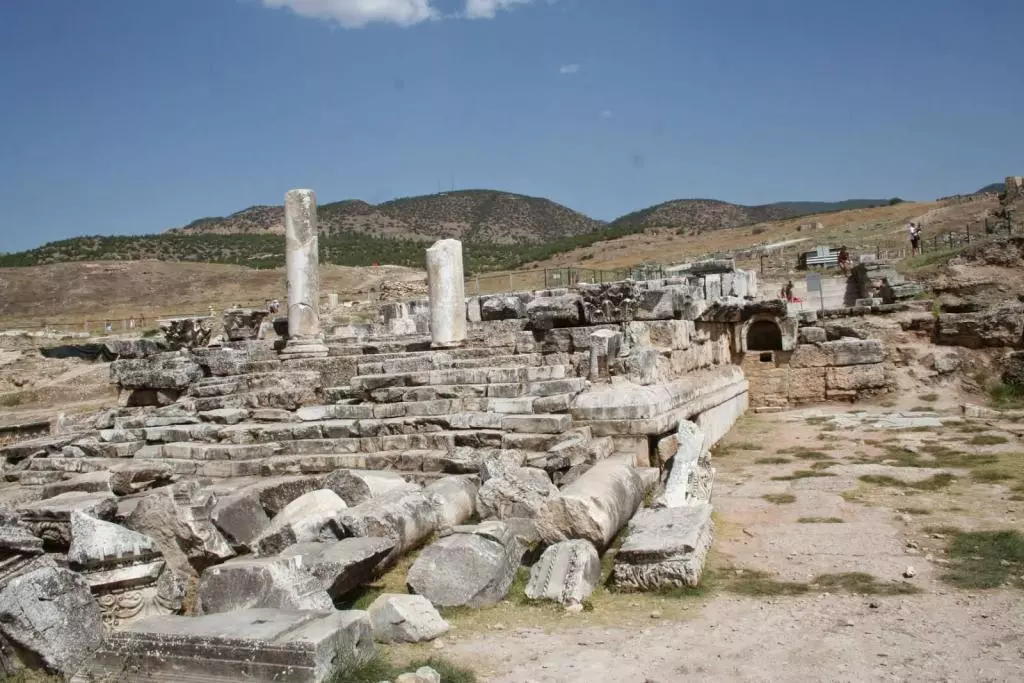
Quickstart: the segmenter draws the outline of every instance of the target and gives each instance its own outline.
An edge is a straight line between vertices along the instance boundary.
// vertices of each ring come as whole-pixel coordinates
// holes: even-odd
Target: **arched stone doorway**
[[[782,350],[782,333],[778,324],[769,320],[757,320],[750,324],[747,331],[746,348],[749,351],[773,351]]]

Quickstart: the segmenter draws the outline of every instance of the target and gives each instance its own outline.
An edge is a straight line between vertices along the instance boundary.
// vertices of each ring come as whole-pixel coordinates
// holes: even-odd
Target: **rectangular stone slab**
[[[76,683],[102,680],[144,680],[154,683],[226,683],[240,680],[282,683],[316,683],[326,680],[343,661],[351,665],[369,658],[374,650],[368,615],[362,611],[323,612],[253,609],[198,617],[162,616],[142,620],[124,630],[110,633],[100,649],[72,680]]]

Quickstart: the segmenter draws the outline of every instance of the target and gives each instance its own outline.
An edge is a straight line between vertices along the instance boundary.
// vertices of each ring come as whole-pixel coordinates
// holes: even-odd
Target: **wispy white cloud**
[[[475,19],[493,19],[501,10],[509,10],[518,5],[529,4],[535,0],[466,0],[463,11],[448,14],[440,11],[432,3],[437,0],[262,0],[263,5],[270,8],[286,8],[302,16],[332,21],[346,28],[361,28],[373,23],[390,23],[402,26],[411,26],[429,20],[454,18]]]
[[[605,109],[607,110],[603,110],[600,114],[601,119],[611,119],[613,116],[613,112],[609,109]]]
[[[346,28],[360,28],[372,23],[392,23],[401,26],[409,26],[440,17],[440,13],[430,4],[430,0],[263,0],[264,5],[271,8],[287,8],[300,15],[308,17],[334,21]]]
[[[574,64],[566,64],[559,67],[559,73],[563,75],[573,75],[579,72],[582,67],[578,64],[572,63]]]
[[[494,18],[499,10],[510,10],[514,5],[527,4],[534,0],[466,0],[465,17],[472,19],[489,19]]]

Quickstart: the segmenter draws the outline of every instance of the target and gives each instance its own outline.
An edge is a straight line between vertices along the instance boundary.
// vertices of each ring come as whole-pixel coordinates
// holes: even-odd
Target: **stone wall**
[[[852,401],[888,391],[891,385],[884,366],[885,353],[881,342],[877,340],[846,340],[800,343],[794,351],[750,352],[737,357],[750,385],[750,404],[756,408],[777,408],[828,401]],[[820,338],[825,339],[825,332],[820,328],[804,328],[800,331],[806,340],[807,330],[820,331]]]

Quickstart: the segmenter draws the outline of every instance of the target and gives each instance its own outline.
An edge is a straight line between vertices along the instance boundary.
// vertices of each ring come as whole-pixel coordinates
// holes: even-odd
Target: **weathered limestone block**
[[[630,381],[642,386],[661,384],[671,380],[671,362],[654,347],[634,347],[629,355],[618,359],[616,365],[616,373],[624,376]]]
[[[367,609],[373,631],[374,639],[381,643],[419,643],[433,640],[449,631],[450,627],[427,598],[419,595],[397,594],[381,594]]]
[[[42,492],[42,499],[51,498],[58,495],[72,492],[95,493],[111,493],[109,472],[101,471],[95,471],[73,476],[69,478],[44,485]],[[67,449],[75,447],[64,447]]]
[[[111,628],[118,628],[134,620],[157,614],[169,614],[172,610],[159,590],[158,582],[165,565],[157,543],[153,539],[110,522],[103,521],[75,511],[71,519],[72,540],[68,556],[69,566],[84,577],[101,609],[104,623]]]
[[[68,492],[48,499],[26,504],[17,510],[21,520],[43,541],[43,548],[51,552],[67,552],[71,542],[70,520],[73,511],[78,511],[100,519],[108,520],[113,518],[117,506],[115,496],[109,493]]]
[[[505,597],[517,571],[524,552],[511,528],[502,522],[492,521],[469,527],[456,527],[453,534],[440,539],[422,551],[407,574],[407,584],[414,593],[424,596],[435,606],[444,607],[466,606],[479,607],[496,603]]]
[[[12,653],[22,666],[37,668],[41,666],[68,679],[89,655],[101,645],[103,634],[103,623],[100,609],[91,596],[89,587],[84,578],[68,570],[54,566],[42,566],[32,571],[13,578],[0,591],[0,633],[8,641],[16,645]]]
[[[725,436],[736,422],[746,411],[749,405],[749,392],[745,391],[736,394],[724,401],[708,408],[697,415],[695,421],[705,436],[704,451],[708,450]]]
[[[125,359],[113,361],[110,365],[110,380],[124,389],[159,389],[182,390],[203,377],[203,371],[199,364],[188,357],[176,352],[169,352],[143,359]]]
[[[267,478],[246,487],[243,491],[255,493],[267,514],[272,517],[276,515],[295,500],[308,493],[326,488],[317,476],[298,475]]]
[[[191,351],[191,358],[213,376],[222,377],[243,375],[250,372],[251,366],[249,356],[244,350],[227,347],[208,348],[196,348]]]
[[[436,529],[436,516],[428,498],[423,492],[397,489],[386,493],[356,506],[341,511],[339,522],[349,535],[357,537],[377,537],[388,538],[395,541],[395,547],[381,565],[388,566],[400,557],[426,540]]]
[[[203,568],[234,556],[234,552],[228,542],[213,524],[210,518],[211,512],[216,503],[216,498],[212,493],[200,490],[197,481],[190,480],[154,491],[141,500],[125,521],[124,525],[156,540],[169,567],[184,575],[193,575]]]
[[[816,327],[810,326],[800,328],[799,331],[798,340],[800,344],[812,344],[827,342],[827,337],[826,330],[821,327]]]
[[[267,310],[247,309],[231,309],[223,312],[223,321],[225,337],[230,341],[254,340],[258,338],[261,325],[269,314]]]
[[[146,619],[108,636],[100,649],[79,674],[74,683],[119,679],[124,674],[125,662],[131,662],[133,676],[151,683],[181,683],[185,681],[202,681],[206,683],[233,683],[239,681],[287,681],[291,683],[320,683],[329,679],[339,665],[357,666],[373,656],[374,647],[368,614],[361,611],[305,611],[262,609],[248,610],[194,617],[171,616]]]
[[[498,475],[487,478],[477,494],[476,507],[482,519],[495,518],[499,519],[514,518],[535,518],[547,500],[559,493],[545,470],[529,467],[510,467],[502,469]]]
[[[439,479],[425,487],[423,491],[435,512],[437,531],[444,531],[458,525],[464,524],[476,513],[476,499],[479,487],[471,477],[454,475]]]
[[[630,521],[628,536],[616,555],[613,573],[615,584],[624,590],[656,590],[661,587],[695,587],[699,585],[706,556],[712,541],[714,528],[709,504],[702,503],[678,507],[642,510]]]
[[[989,347],[1020,347],[1024,333],[1024,303],[1011,303],[974,313],[944,313],[939,315],[936,322],[933,340],[935,344],[959,346],[978,349]]]
[[[883,388],[887,385],[887,381],[883,365],[879,363],[870,365],[855,365],[844,367],[831,367],[826,369],[826,390],[853,390],[857,391]]]
[[[826,367],[807,367],[803,368],[791,367],[789,387],[789,400],[798,403],[805,403],[825,400],[826,388]]]
[[[37,568],[39,559],[43,554],[43,540],[35,535],[26,524],[22,523],[14,511],[4,506],[0,506],[0,586],[5,585],[9,580],[18,575]]]
[[[543,297],[538,297],[529,303],[526,308],[526,315],[530,322],[530,328],[534,330],[549,330],[554,328],[571,327],[579,326],[582,321],[582,300],[578,295],[568,294],[559,296]]]
[[[491,321],[524,318],[526,307],[522,299],[513,295],[496,295],[482,298],[480,305],[481,320],[486,321]]]
[[[635,316],[636,320],[652,321],[667,320],[675,318],[677,313],[684,305],[685,299],[688,294],[688,287],[670,286],[643,290],[638,292],[638,301]]]
[[[435,242],[426,252],[426,260],[430,305],[430,324],[432,347],[437,348],[446,348],[464,344],[466,337],[466,315],[464,283],[462,244],[458,240],[446,239]]]
[[[880,340],[840,340],[819,344],[828,359],[827,365],[834,366],[846,366],[881,363],[885,360],[884,348]]]
[[[201,615],[250,609],[267,608],[287,610],[331,610],[333,606],[330,596],[312,576],[304,570],[301,557],[287,557],[237,558],[206,569],[199,580],[197,610]]]
[[[252,550],[256,541],[269,525],[270,520],[259,500],[257,493],[253,491],[241,491],[237,493],[219,497],[211,512],[211,521],[235,550],[248,552]]]
[[[642,503],[646,490],[643,481],[633,465],[621,459],[609,459],[599,462],[574,482],[563,488],[559,494],[548,499],[540,509],[537,516],[537,528],[544,541],[549,544],[565,540],[580,538],[588,540],[597,548],[602,549],[606,547]]]
[[[145,358],[166,352],[170,349],[165,339],[156,338],[134,338],[132,339],[107,339],[102,342],[107,354],[118,359],[134,359]]]
[[[373,580],[376,567],[387,557],[395,545],[395,541],[387,538],[363,537],[365,538],[347,538],[333,542],[307,542],[291,545],[281,553],[281,557],[299,557],[303,568],[314,577],[317,586],[328,593],[332,599],[336,600],[357,588]]]
[[[109,471],[109,486],[111,491],[117,495],[123,496],[170,484],[177,480],[178,476],[170,465],[156,461],[134,460],[113,466]]]
[[[301,542],[337,540],[343,537],[344,533],[336,518],[348,508],[343,501],[334,491],[322,489],[304,494],[287,505],[272,519],[270,524],[253,543],[261,555],[271,555],[279,553],[289,546]]]
[[[568,606],[580,604],[590,596],[600,579],[601,571],[600,558],[597,551],[591,543],[585,540],[577,539],[557,543],[548,547],[542,555],[539,561],[531,567],[530,579],[525,591],[526,597],[536,600],[551,600]]]
[[[373,498],[394,490],[412,491],[419,490],[419,486],[407,481],[397,472],[366,470],[353,470],[343,469],[336,470],[325,477],[321,484],[322,488],[331,490],[340,496],[350,508],[363,503]]]

